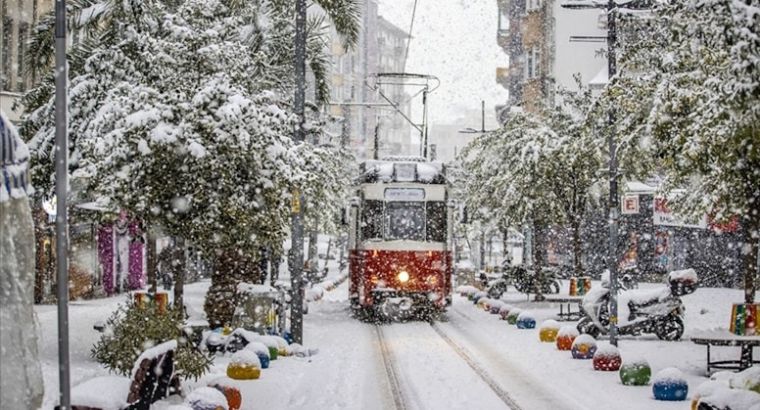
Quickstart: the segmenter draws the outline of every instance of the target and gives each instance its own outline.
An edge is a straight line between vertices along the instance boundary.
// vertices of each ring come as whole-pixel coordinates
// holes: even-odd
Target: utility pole
[[[303,302],[304,298],[303,267],[303,237],[304,233],[303,222],[303,199],[299,190],[294,190],[292,199],[291,256],[290,262],[292,295],[291,306],[291,332],[294,342],[303,344]],[[295,74],[296,86],[294,100],[294,111],[297,117],[297,122],[294,134],[296,144],[305,143],[305,134],[304,130],[305,114],[304,108],[305,102],[305,79],[306,29],[306,0],[296,0],[295,5],[296,14],[295,19]]]
[[[608,124],[609,128],[608,141],[610,159],[609,160],[609,182],[610,186],[609,199],[609,230],[610,242],[609,247],[610,297],[609,315],[610,327],[610,344],[618,346],[618,275],[617,268],[618,222],[620,211],[618,195],[618,179],[617,148],[615,130],[615,114],[611,106],[608,113]],[[607,0],[607,22],[608,32],[607,37],[608,85],[616,73],[616,23],[615,19],[616,5],[614,0]]]
[[[619,284],[617,266],[618,259],[617,255],[618,239],[618,222],[620,213],[618,189],[618,180],[619,176],[618,167],[616,135],[614,128],[615,122],[615,114],[614,109],[610,108],[607,119],[609,128],[608,138],[609,160],[609,210],[608,214],[609,220],[609,254],[608,267],[610,275],[609,291],[610,297],[609,302],[610,342],[613,346],[618,346],[618,292]],[[605,8],[607,13],[607,33],[606,40],[607,44],[608,84],[616,74],[616,45],[617,41],[616,20],[617,5],[615,0],[608,0],[606,4],[590,4],[585,2],[567,1],[562,4],[562,8],[576,9]],[[638,5],[634,2],[625,4],[625,8],[639,9],[646,8],[646,4]]]
[[[66,0],[56,0],[55,7],[55,123],[55,163],[56,185],[55,189],[57,204],[55,227],[56,235],[57,300],[58,306],[58,345],[59,367],[59,402],[61,410],[69,410],[71,405],[70,390],[70,358],[69,354],[68,285],[68,220],[67,205],[68,183],[67,86],[66,28]]]

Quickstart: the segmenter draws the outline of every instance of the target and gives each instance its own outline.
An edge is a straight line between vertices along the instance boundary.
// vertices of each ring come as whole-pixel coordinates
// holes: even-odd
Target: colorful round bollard
[[[486,311],[489,311],[490,307],[493,302],[492,298],[484,297],[479,300],[477,305],[482,309]]]
[[[576,337],[580,334],[575,326],[564,326],[560,328],[557,334],[556,345],[558,350],[571,350],[574,341]]]
[[[273,340],[267,336],[258,336],[255,340],[261,343],[267,347],[269,354],[270,361],[273,360],[277,360],[278,357],[279,347],[276,341]]]
[[[575,338],[572,344],[571,349],[572,357],[575,359],[581,359],[583,360],[592,359],[597,349],[597,344],[595,339],[591,336],[587,334],[582,334]]]
[[[259,342],[253,342],[248,343],[245,348],[247,350],[251,350],[255,352],[259,359],[261,364],[261,369],[268,369],[270,362],[270,358],[269,349],[263,344]]]
[[[283,338],[279,336],[275,335],[268,336],[277,343],[278,353],[279,356],[287,356],[289,355],[287,347],[288,346],[288,342]]]
[[[517,317],[516,325],[518,329],[532,329],[536,327],[536,321],[533,314],[528,311],[524,311]]]
[[[648,385],[651,377],[651,369],[647,361],[643,359],[637,359],[635,360],[627,361],[621,365],[620,371],[619,373],[622,385],[639,386]]]
[[[505,304],[503,305],[502,305],[499,311],[499,313],[501,320],[507,320],[508,315],[509,313],[513,308],[512,306]]]
[[[605,371],[617,371],[620,369],[622,362],[621,356],[619,350],[615,346],[607,344],[599,345],[593,357],[593,366],[594,370]]]
[[[681,401],[686,399],[688,392],[688,385],[681,371],[675,368],[666,368],[657,373],[653,381],[653,393],[656,400],[669,401]]]
[[[539,328],[539,338],[541,342],[555,343],[560,327],[558,322],[554,320],[545,320]]]
[[[245,349],[237,352],[233,355],[230,362],[227,367],[227,376],[236,380],[251,380],[259,378],[261,371],[261,365],[257,355],[254,351]]]
[[[221,392],[225,396],[228,406],[229,410],[240,410],[242,403],[242,397],[241,393],[238,388],[224,383],[224,379],[220,379],[209,384],[209,388],[210,387],[214,388]]]
[[[522,310],[518,308],[515,308],[510,311],[507,317],[507,322],[511,325],[515,325],[517,321],[518,317],[522,312]]]
[[[471,301],[473,301],[474,304],[478,304],[479,300],[483,298],[487,297],[487,296],[486,292],[480,291],[475,293],[474,293],[472,298]]]
[[[501,308],[504,304],[504,303],[498,300],[493,300],[490,306],[489,313],[494,314],[499,314]]]

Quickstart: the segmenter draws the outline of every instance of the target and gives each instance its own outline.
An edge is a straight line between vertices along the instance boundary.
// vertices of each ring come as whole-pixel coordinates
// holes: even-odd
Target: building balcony
[[[496,70],[496,82],[501,85],[505,88],[507,89],[509,88],[509,84],[510,70],[508,67],[497,67]]]

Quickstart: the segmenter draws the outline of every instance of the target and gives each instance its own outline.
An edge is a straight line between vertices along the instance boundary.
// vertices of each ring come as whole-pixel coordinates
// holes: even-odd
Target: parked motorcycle
[[[506,292],[509,285],[513,285],[517,291],[524,293],[536,293],[538,286],[538,279],[534,270],[529,270],[521,266],[509,266],[504,268],[502,275],[497,279],[489,281],[486,291],[489,297],[494,299],[498,299]],[[543,268],[544,278],[541,289],[542,293],[547,294],[554,294],[559,293],[561,286],[556,271],[550,268]]]
[[[618,328],[619,334],[636,335],[643,333],[653,333],[662,340],[672,341],[680,339],[684,331],[684,319],[685,308],[680,297],[694,292],[698,284],[698,277],[693,269],[670,272],[667,278],[668,283],[659,288],[642,290],[638,289],[622,291],[618,296]],[[610,319],[609,314],[609,277],[606,271],[607,279],[603,278],[601,287],[590,290],[581,303],[581,309],[584,315],[578,323],[577,327],[579,332],[589,334],[596,338],[601,334],[607,334],[609,330]]]

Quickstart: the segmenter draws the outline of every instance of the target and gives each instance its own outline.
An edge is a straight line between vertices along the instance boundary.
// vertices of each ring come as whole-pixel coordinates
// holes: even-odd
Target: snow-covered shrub
[[[92,349],[91,354],[94,359],[105,366],[110,370],[125,376],[129,376],[136,361],[142,352],[160,343],[172,340],[177,340],[177,348],[175,352],[175,371],[180,377],[197,379],[207,371],[210,365],[210,360],[191,344],[183,330],[183,323],[181,312],[170,308],[162,313],[153,303],[143,307],[139,307],[130,300],[127,303],[120,305],[107,321],[107,329]]]

